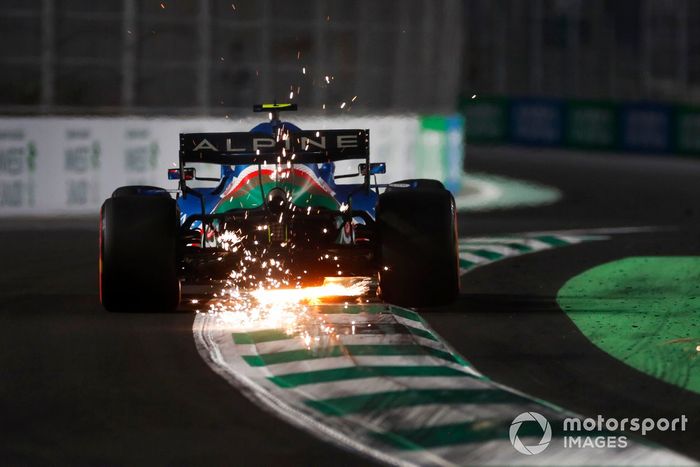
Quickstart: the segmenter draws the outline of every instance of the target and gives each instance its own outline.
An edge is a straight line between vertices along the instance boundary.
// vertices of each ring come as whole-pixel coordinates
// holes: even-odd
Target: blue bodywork
[[[343,203],[351,205],[353,210],[367,212],[371,217],[375,218],[378,195],[375,189],[365,190],[362,184],[336,184],[334,178],[335,164],[331,162],[320,164],[302,164],[312,170],[315,175],[326,183],[335,192],[334,196],[338,203]],[[249,165],[221,165],[221,182],[215,187],[199,187],[193,189],[202,194],[206,213],[212,213],[221,199],[221,195],[226,189]],[[201,214],[201,201],[198,197],[190,195],[188,196],[180,196],[177,201],[181,214],[181,224],[190,214]],[[263,122],[250,130],[251,132],[268,134],[272,137],[280,127],[292,132],[302,130],[290,122]],[[197,221],[192,225],[195,229],[201,221]]]

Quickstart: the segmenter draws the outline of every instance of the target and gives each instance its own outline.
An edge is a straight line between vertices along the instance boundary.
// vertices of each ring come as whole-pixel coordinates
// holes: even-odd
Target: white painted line
[[[487,258],[473,254],[468,252],[464,252],[460,251],[458,256],[462,259],[469,261],[473,263],[481,264],[482,263],[488,263],[493,262]]]
[[[662,231],[673,231],[678,230],[678,226],[627,226],[623,227],[608,227],[592,228],[574,229],[547,231],[523,232],[517,232],[508,235],[519,236],[562,235],[574,235],[579,236],[594,235],[606,235],[625,234],[642,233]]]
[[[506,237],[490,239],[480,238],[464,238],[460,240],[460,248],[470,248],[474,245],[483,245],[514,244],[522,245],[537,251],[552,246],[535,238],[521,237],[517,237]],[[524,254],[528,252],[520,252]]]
[[[308,399],[317,400],[370,394],[380,392],[407,390],[452,389],[478,389],[483,388],[483,383],[479,380],[469,376],[451,376],[449,377],[403,377],[381,378],[368,378],[364,380],[349,380],[305,385],[298,388],[299,393],[304,395]],[[368,379],[371,379],[371,385],[366,384]]]
[[[490,210],[537,206],[555,203],[562,197],[561,192],[556,188],[538,183],[497,175],[470,172],[462,176],[462,190],[455,198],[456,206],[459,211],[486,211]]]
[[[455,197],[455,203],[460,210],[475,206],[487,206],[499,200],[503,195],[503,191],[497,183],[484,180],[463,178],[462,183],[462,191],[466,192]]]
[[[436,349],[444,349],[444,346],[439,342],[411,334],[355,334],[355,335],[343,335],[343,345],[408,345],[413,344]],[[276,353],[288,351],[303,350],[309,348],[304,342],[298,339],[291,338],[286,340],[263,342],[255,344],[236,344],[241,355],[250,355]],[[334,343],[327,340],[313,343],[310,348],[312,350],[326,348]]]
[[[525,411],[539,411],[541,406],[534,403],[530,405],[522,404],[517,405],[509,404],[441,404],[437,402],[434,404],[430,404],[374,411],[363,414],[346,415],[346,420],[371,420],[377,427],[377,431],[386,431],[395,430],[397,426],[404,430],[434,427],[449,424],[478,421],[482,421],[487,424],[497,421],[511,423],[513,415]]]
[[[423,366],[447,366],[460,370],[464,370],[464,366],[432,356],[424,355],[390,356],[375,355],[371,356],[362,356],[349,355],[345,356],[310,359],[294,362],[273,364],[264,366],[271,375],[280,376],[303,372],[317,371],[333,369],[348,368],[359,366],[414,366],[418,365]]]
[[[460,256],[462,252],[467,252],[479,250],[482,250],[498,254],[507,257],[518,255],[522,254],[522,251],[508,246],[495,244],[478,244],[469,243],[468,245],[460,246]]]

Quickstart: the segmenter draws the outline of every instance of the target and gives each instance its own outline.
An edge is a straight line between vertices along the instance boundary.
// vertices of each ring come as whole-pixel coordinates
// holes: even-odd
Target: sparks
[[[354,297],[361,296],[367,293],[369,289],[369,280],[366,278],[352,278],[356,280],[345,281],[332,278],[327,278],[321,286],[292,289],[277,289],[273,290],[261,289],[252,291],[251,295],[256,299],[259,304],[264,306],[272,304],[277,305],[306,303],[316,305],[324,298],[337,297]]]
[[[323,304],[324,300],[333,297],[361,297],[369,292],[370,278],[326,278],[322,286],[301,288],[290,288],[259,281],[255,290],[244,292],[237,288],[225,290],[221,298],[210,303],[209,313],[216,314],[218,325],[225,326],[227,330],[238,331],[248,331],[266,329],[281,329],[292,338],[299,338],[308,349],[312,345],[324,345],[338,337],[335,328],[326,322],[323,314],[318,312],[314,307]]]

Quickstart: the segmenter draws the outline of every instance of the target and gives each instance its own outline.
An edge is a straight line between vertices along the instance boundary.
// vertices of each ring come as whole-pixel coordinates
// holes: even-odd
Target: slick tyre
[[[112,194],[112,198],[131,196],[157,196],[170,198],[169,193],[164,189],[159,187],[136,185],[132,185],[128,186],[123,186],[116,189]]]
[[[177,274],[177,247],[178,217],[175,201],[168,196],[133,196],[125,195],[105,200],[100,213],[99,269],[100,301],[107,310],[115,312],[162,312],[173,311],[177,308],[180,298],[180,286]]]
[[[459,276],[455,204],[451,193],[444,189],[428,189],[424,190],[404,189],[388,191],[380,196],[377,212],[381,264],[379,270],[380,294],[385,301],[398,305],[417,307],[428,307],[444,305],[453,302],[459,294]]]
[[[445,187],[442,182],[432,179],[409,179],[393,182],[387,187],[386,191],[393,191],[409,189],[424,191],[429,190],[445,190]]]

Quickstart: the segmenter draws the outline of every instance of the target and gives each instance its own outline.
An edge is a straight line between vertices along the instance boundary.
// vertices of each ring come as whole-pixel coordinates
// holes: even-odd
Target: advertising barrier
[[[509,109],[509,123],[510,127],[509,134],[512,141],[519,144],[549,146],[560,145],[563,140],[564,121],[561,102],[554,100],[530,99],[515,99],[510,102]]]
[[[464,118],[457,116],[426,116],[421,118],[419,135],[416,146],[417,152],[414,158],[416,166],[415,172],[419,178],[431,178],[443,181],[448,189],[454,192],[458,191],[460,187],[464,153],[463,138]]]
[[[565,106],[565,112],[564,119],[565,123],[564,145],[571,147],[584,149],[615,150],[619,144],[619,134],[617,112],[614,105],[605,102],[585,101],[568,101]]]
[[[638,103],[622,104],[619,108],[620,130],[620,147],[624,150],[638,152],[657,152],[662,153],[671,152],[672,109],[667,106],[656,104]]]
[[[465,125],[466,137],[468,141],[476,143],[500,143],[507,140],[507,131],[508,111],[506,99],[500,98],[490,98],[469,99],[464,100],[460,107],[461,111],[465,118]]]
[[[248,131],[259,122],[260,118],[232,119],[199,118],[187,119],[165,118],[86,118],[29,117],[25,118],[0,118],[0,216],[96,214],[105,198],[109,197],[115,188],[125,185],[152,185],[175,189],[176,182],[167,180],[166,171],[178,162],[179,133],[191,132]],[[370,128],[371,160],[387,162],[387,174],[378,176],[378,182],[383,183],[407,178],[436,177],[454,188],[460,187],[455,177],[461,172],[463,121],[461,117],[402,116],[369,117],[305,118],[293,119],[301,128],[316,129],[347,128]],[[357,172],[357,162],[346,161],[337,164],[336,174]],[[210,164],[205,175],[217,175],[219,168]],[[424,120],[440,122],[439,126],[424,125]]]
[[[522,98],[481,97],[462,99],[460,109],[466,120],[465,129],[466,143],[483,144],[513,144],[535,146],[551,146],[603,151],[692,155],[700,155],[700,108],[645,102],[625,102]]]
[[[693,108],[684,106],[680,106],[675,108],[675,124],[673,128],[672,143],[678,153],[685,154],[700,154],[700,108]]]

